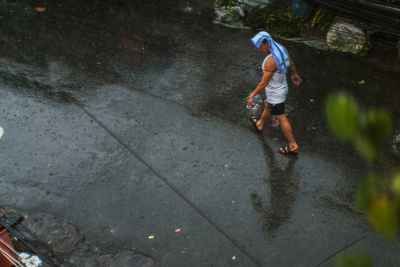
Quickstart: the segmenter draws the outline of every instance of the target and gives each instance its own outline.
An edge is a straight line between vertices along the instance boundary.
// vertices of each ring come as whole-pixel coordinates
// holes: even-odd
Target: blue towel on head
[[[271,53],[276,63],[278,68],[278,72],[283,72],[286,68],[290,67],[290,64],[289,55],[285,47],[278,43],[273,40],[270,34],[264,31],[261,31],[255,35],[251,40],[255,47],[259,48],[261,44],[264,40],[268,41]]]

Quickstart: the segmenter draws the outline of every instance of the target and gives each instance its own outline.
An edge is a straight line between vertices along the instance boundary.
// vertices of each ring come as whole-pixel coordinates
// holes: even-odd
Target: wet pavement
[[[298,157],[283,157],[277,150],[285,141],[279,129],[268,125],[262,135],[256,134],[248,121],[245,98],[256,86],[261,76],[257,67],[264,57],[248,42],[253,33],[248,30],[229,29],[213,23],[213,11],[211,3],[200,1],[121,1],[77,1],[19,1],[0,9],[14,11],[3,15],[0,46],[0,125],[4,131],[0,144],[0,205],[24,212],[44,212],[70,222],[77,226],[93,244],[101,248],[126,249],[134,248],[153,258],[157,266],[332,266],[336,255],[342,251],[365,250],[372,254],[378,266],[396,266],[399,246],[383,241],[360,215],[355,214],[352,203],[356,183],[366,172],[366,166],[350,146],[337,144],[326,128],[323,109],[324,100],[328,93],[337,90],[348,90],[365,106],[384,107],[391,111],[394,121],[394,135],[400,135],[398,73],[390,71],[390,65],[379,57],[353,58],[282,40],[295,62],[304,83],[299,87],[290,86],[288,104],[294,107],[289,116],[300,150]],[[387,148],[388,163],[396,165],[400,157],[400,145],[394,136]],[[46,7],[39,13],[34,7]]]

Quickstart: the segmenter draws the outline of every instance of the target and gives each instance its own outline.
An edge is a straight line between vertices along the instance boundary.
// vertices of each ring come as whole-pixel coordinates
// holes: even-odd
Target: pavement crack
[[[115,134],[106,126],[100,121],[79,102],[76,98],[69,94],[69,99],[74,103],[85,113],[111,136],[123,147],[132,155],[136,158],[145,166],[158,177],[161,181],[175,193],[185,202],[192,208],[202,217],[213,227],[221,234],[227,239],[246,256],[257,266],[262,266],[258,259],[249,252],[243,247],[232,237],[221,228],[208,216],[194,203],[187,198],[187,197],[168,181],[168,179],[156,170],[147,162],[141,157],[131,148],[125,143]]]
[[[319,267],[320,266],[326,262],[340,253],[350,247],[363,240],[367,236],[364,236],[354,241],[342,248],[336,251],[327,257],[325,259],[315,266],[315,267]]]
[[[78,101],[78,99],[71,94],[66,92],[62,90],[55,92],[51,91],[55,88],[49,85],[43,85],[37,82],[33,83],[23,78],[24,79],[20,80],[21,85],[28,85],[28,87],[37,89],[38,86],[45,88],[44,92],[48,95],[56,98],[66,102],[72,103],[76,105],[111,136],[123,147],[159,178],[162,182],[174,192],[185,202],[191,207],[213,227],[237,248],[246,256],[257,266],[262,266],[258,259],[249,252],[243,247],[232,237],[221,228],[209,217],[196,205],[181,193],[178,189],[168,182],[168,179],[162,175],[141,157],[106,126],[100,121],[90,112],[85,108],[83,104]],[[35,70],[39,73],[43,73],[41,69],[34,64],[21,52],[14,46],[6,40],[0,35],[0,38],[8,44],[24,57],[25,60],[31,63]],[[9,80],[15,77],[8,77]],[[82,88],[85,84],[80,87]]]

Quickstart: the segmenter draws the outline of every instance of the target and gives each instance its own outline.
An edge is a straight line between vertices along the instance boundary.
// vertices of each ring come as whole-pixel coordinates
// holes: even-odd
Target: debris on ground
[[[348,22],[342,21],[336,21],[329,29],[326,37],[328,46],[334,51],[356,55],[362,55],[366,51],[368,39],[363,29],[356,25]]]
[[[36,7],[35,10],[36,8],[37,12],[42,12],[46,11],[46,8],[44,7]]]
[[[253,115],[257,117],[259,117],[261,114],[264,108],[263,103],[263,98],[262,94],[257,94],[253,99],[253,104],[255,105],[247,105],[247,110],[249,114],[249,115]],[[245,99],[245,100],[247,104],[247,99]]]
[[[20,260],[25,266],[30,267],[41,267],[43,262],[38,256],[30,254],[26,252],[23,252],[18,254],[20,258]]]
[[[18,222],[12,224],[15,231],[24,237],[25,241],[37,248],[40,253],[56,266],[68,267],[77,266],[133,266],[150,267],[155,265],[152,259],[137,252],[133,249],[114,248],[111,252],[109,248],[94,246],[87,241],[76,226],[48,215],[38,213],[21,216],[16,213],[9,210],[0,209],[0,216],[2,219],[7,218],[16,218],[12,221]],[[25,266],[43,266],[38,264],[42,259],[31,253],[26,252],[26,246],[20,241],[14,238],[13,233],[10,232],[15,249],[18,253],[19,257],[26,263],[32,263]]]

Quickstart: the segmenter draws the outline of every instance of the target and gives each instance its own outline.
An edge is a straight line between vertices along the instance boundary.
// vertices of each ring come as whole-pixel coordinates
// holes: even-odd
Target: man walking
[[[253,100],[255,96],[265,90],[266,98],[263,112],[259,120],[254,116],[249,117],[251,122],[260,133],[264,126],[265,122],[271,114],[275,116],[281,127],[282,132],[288,141],[288,145],[282,146],[279,151],[283,154],[294,153],[299,147],[293,135],[291,126],[285,114],[285,106],[286,96],[288,92],[288,86],[286,78],[287,69],[290,68],[292,81],[295,85],[299,85],[301,83],[301,79],[297,74],[295,66],[286,49],[280,44],[273,40],[269,33],[262,31],[254,36],[251,40],[255,47],[257,48],[263,53],[267,55],[262,64],[263,75],[261,80],[254,91],[249,95],[248,102],[249,105],[254,105]]]

